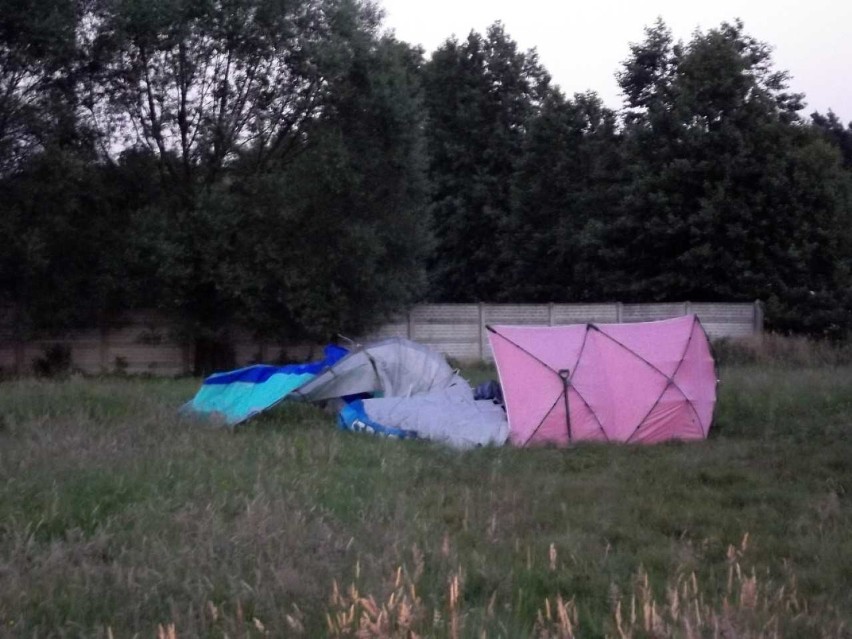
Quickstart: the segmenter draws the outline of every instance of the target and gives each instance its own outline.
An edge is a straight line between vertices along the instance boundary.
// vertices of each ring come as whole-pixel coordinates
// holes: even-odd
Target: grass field
[[[708,442],[641,447],[588,445],[569,450],[482,449],[463,454],[423,442],[384,441],[336,430],[331,417],[308,406],[287,405],[232,433],[178,420],[174,410],[196,390],[197,381],[123,380],[11,381],[0,384],[0,636],[133,637],[350,636],[527,637],[849,637],[852,611],[852,367],[723,366],[715,427]]]

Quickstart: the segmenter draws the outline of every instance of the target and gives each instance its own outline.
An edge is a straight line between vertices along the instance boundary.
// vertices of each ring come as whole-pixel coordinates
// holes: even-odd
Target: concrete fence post
[[[485,341],[486,337],[485,332],[485,322],[484,303],[480,302],[478,305],[479,343],[479,360],[484,362],[485,356]]]
[[[691,312],[691,302],[687,301],[684,304],[684,315],[689,315]]]
[[[14,371],[15,375],[22,375],[24,372],[24,362],[25,344],[18,335],[17,337],[16,335],[14,343]]]
[[[193,373],[194,348],[191,340],[185,337],[182,346],[182,362],[183,374],[188,375]]]
[[[764,329],[764,311],[762,302],[759,300],[755,300],[753,307],[753,331],[758,334],[762,333]]]
[[[623,320],[623,303],[617,301],[615,305],[616,309],[616,322],[620,324]]]
[[[553,326],[553,319],[554,303],[550,302],[548,305],[548,324],[549,326]]]
[[[99,351],[99,363],[102,374],[108,372],[109,362],[109,343],[108,336],[109,330],[108,326],[105,322],[100,328]]]
[[[414,339],[415,330],[414,321],[414,309],[417,307],[413,307],[408,310],[407,317],[407,339],[412,340]]]

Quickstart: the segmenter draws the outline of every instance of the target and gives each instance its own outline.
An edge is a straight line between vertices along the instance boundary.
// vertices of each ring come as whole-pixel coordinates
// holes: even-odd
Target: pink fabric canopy
[[[704,439],[711,425],[716,396],[716,372],[707,336],[697,316],[689,315],[664,321],[624,324],[589,324],[552,327],[520,326],[489,326],[489,338],[497,366],[507,408],[511,443],[520,446],[549,443],[563,445],[585,440],[600,441],[654,443],[670,439]]]

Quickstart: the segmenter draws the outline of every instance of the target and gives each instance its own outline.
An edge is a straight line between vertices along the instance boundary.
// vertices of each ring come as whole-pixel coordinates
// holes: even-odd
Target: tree
[[[769,319],[779,328],[842,333],[849,319],[839,292],[848,285],[848,185],[833,154],[803,126],[798,116],[802,96],[787,91],[787,74],[773,70],[769,48],[745,34],[739,22],[694,35],[688,45],[675,45],[662,22],[648,30],[645,43],[631,47],[632,54],[619,78],[627,102],[625,138],[629,177],[623,212],[606,233],[609,248],[602,257],[615,267],[606,282],[612,294],[626,300],[745,300],[758,298],[770,301]]]
[[[341,6],[308,0],[292,3],[279,0],[201,0],[195,3],[178,0],[106,0],[93,18],[99,32],[93,43],[93,58],[101,73],[102,89],[111,107],[111,132],[117,141],[144,146],[157,156],[163,176],[189,209],[196,204],[195,198],[213,185],[238,156],[261,168],[286,159],[302,142],[300,127],[318,114],[327,85],[325,80],[341,42],[332,38],[335,24],[347,10],[350,20],[370,22],[374,17],[344,2]]]
[[[51,145],[66,144],[76,136],[75,106],[76,56],[77,3],[73,0],[0,0],[0,176],[5,176],[21,169],[28,159]]]
[[[196,339],[196,370],[227,364],[216,351],[228,341],[228,329],[239,319],[271,337],[326,337],[338,330],[359,331],[411,299],[420,282],[423,224],[419,219],[422,189],[420,101],[416,79],[421,53],[377,36],[380,17],[372,5],[354,0],[198,0],[104,0],[91,19],[97,34],[91,41],[94,103],[109,107],[92,109],[92,120],[111,135],[113,148],[139,148],[155,159],[162,188],[159,201],[138,211],[134,221],[142,264],[155,264],[160,306],[184,319],[187,335]]]
[[[209,366],[202,361],[222,340],[245,302],[232,292],[235,275],[252,276],[241,269],[241,257],[236,250],[238,233],[249,223],[250,190],[227,189],[233,182],[250,182],[263,174],[283,167],[306,148],[306,125],[320,116],[328,91],[328,78],[347,65],[347,38],[350,33],[375,29],[377,16],[354,2],[257,0],[103,0],[88,18],[95,33],[91,40],[93,120],[110,140],[109,148],[142,148],[155,159],[162,188],[160,201],[138,212],[136,227],[144,240],[142,253],[157,257],[153,280],[162,291],[158,305],[183,320],[186,334],[197,340],[198,369]]]
[[[489,28],[485,36],[472,32],[464,42],[449,40],[434,53],[425,72],[431,213],[436,240],[436,249],[431,264],[431,298],[443,301],[497,300],[505,296],[506,265],[501,255],[509,225],[512,176],[516,170],[529,120],[538,109],[549,90],[549,77],[539,63],[535,51],[521,52],[497,22]]]
[[[0,242],[4,247],[0,255],[0,300],[12,306],[17,314],[17,327],[23,337],[100,324],[113,312],[123,309],[130,303],[126,264],[131,237],[126,234],[129,212],[115,205],[119,198],[104,169],[73,150],[54,149],[29,159],[26,168],[0,182],[0,198],[3,208],[0,218]]]
[[[0,306],[11,307],[17,318],[16,327],[22,336],[71,328],[98,321],[122,296],[114,273],[106,266],[124,246],[117,234],[118,213],[110,204],[108,190],[94,151],[92,132],[82,123],[79,89],[85,67],[78,41],[86,2],[73,0],[17,1],[0,1],[0,245]]]
[[[836,114],[829,110],[827,114],[823,115],[818,112],[814,112],[811,116],[812,125],[830,142],[836,146],[840,151],[846,168],[852,170],[852,121],[845,128]]]
[[[598,277],[602,265],[596,264],[598,232],[618,210],[622,191],[621,176],[623,171],[616,114],[605,107],[594,93],[578,94],[570,101],[554,90],[545,100],[539,112],[531,119],[513,182],[511,219],[513,226],[506,249],[510,277],[509,299],[532,302],[600,300],[602,293]]]
[[[346,72],[330,80],[333,95],[322,115],[304,131],[311,142],[297,158],[279,170],[243,176],[238,166],[234,173],[242,177],[218,186],[205,206],[213,227],[209,229],[224,244],[214,255],[227,257],[201,266],[218,300],[226,299],[235,310],[235,317],[269,337],[327,340],[339,333],[355,336],[387,319],[389,315],[419,297],[424,283],[424,256],[429,247],[424,206],[423,144],[418,71],[420,53],[388,38],[377,41],[365,37],[354,41],[353,62]],[[176,251],[185,240],[176,241]]]

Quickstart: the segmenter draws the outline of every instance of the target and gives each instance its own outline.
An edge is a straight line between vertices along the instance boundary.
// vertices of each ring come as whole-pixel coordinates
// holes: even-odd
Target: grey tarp
[[[381,398],[367,399],[362,402],[364,411],[369,419],[387,427],[416,432],[417,437],[440,442],[459,448],[469,448],[482,445],[504,445],[509,431],[505,411],[490,400],[474,400],[472,389],[467,382],[459,377],[455,377],[452,385],[447,388],[408,398]]]
[[[385,397],[409,397],[435,390],[447,388],[454,378],[454,372],[443,356],[427,347],[402,338],[390,338],[358,348],[293,392],[292,396],[310,401],[319,401],[366,393],[379,394]]]

